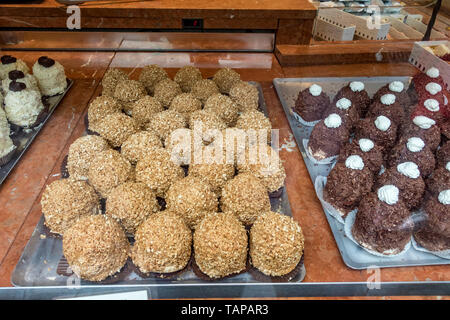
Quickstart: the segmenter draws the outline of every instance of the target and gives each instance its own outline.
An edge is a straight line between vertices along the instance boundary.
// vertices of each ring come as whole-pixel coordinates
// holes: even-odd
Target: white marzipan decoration
[[[342,119],[341,118],[338,114],[332,113],[326,119],[325,117],[324,124],[329,128],[336,128],[340,127],[342,123]]]
[[[322,87],[316,84],[314,84],[310,86],[309,89],[310,94],[314,96],[319,96],[322,92]]]
[[[426,91],[430,93],[431,95],[435,95],[441,91],[442,91],[442,87],[438,83],[430,82],[425,87]]]
[[[384,116],[378,116],[374,122],[376,127],[380,130],[383,131],[387,131],[391,125],[391,120]]]
[[[357,155],[351,155],[346,159],[345,164],[347,168],[357,170],[362,170],[364,167],[364,163],[361,157]]]
[[[450,203],[450,189],[446,189],[448,190],[441,191],[439,194],[438,198],[439,202],[445,205],[449,205]]]
[[[433,99],[427,99],[426,101],[425,99],[424,106],[430,111],[435,112],[439,111],[439,102],[437,100]]]
[[[363,83],[359,81],[351,81],[349,85],[352,91],[355,92],[359,92],[363,90],[364,90],[364,83]]]
[[[360,148],[363,152],[368,152],[374,148],[374,143],[373,141],[369,139],[365,139],[363,138],[358,141]]]
[[[434,120],[429,118],[425,116],[417,116],[413,119],[413,123],[422,129],[427,129],[432,128],[430,127],[436,124],[436,123]]]
[[[399,93],[403,91],[404,89],[404,84],[400,81],[394,81],[389,84],[389,88],[391,91]]]
[[[425,146],[425,143],[421,138],[417,137],[412,137],[408,139],[407,143],[407,147],[409,151],[414,152],[418,152],[422,151]]]
[[[431,69],[428,69],[426,73],[428,77],[432,78],[436,78],[439,77],[439,70],[437,68],[433,67],[429,68]]]
[[[336,107],[342,110],[347,110],[351,105],[351,101],[349,99],[345,98],[340,98],[336,103]]]
[[[390,105],[394,103],[395,103],[396,98],[395,95],[391,94],[384,94],[380,99],[381,103],[385,105]]]
[[[384,186],[379,188],[377,193],[379,200],[384,202],[390,205],[396,204],[398,202],[399,198],[399,190],[396,186],[392,185],[386,185]]]
[[[413,179],[417,179],[420,175],[420,171],[417,165],[418,164],[416,164],[412,162],[405,162],[397,165],[397,171],[406,176]]]

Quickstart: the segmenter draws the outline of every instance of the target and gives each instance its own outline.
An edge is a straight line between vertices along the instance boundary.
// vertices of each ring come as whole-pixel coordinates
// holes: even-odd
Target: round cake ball
[[[328,109],[323,112],[322,117],[325,118],[332,114],[338,114],[341,118],[343,123],[351,130],[354,125],[359,119],[359,110],[357,106],[353,104],[350,100],[344,97],[339,99],[340,100],[333,99],[333,101],[330,105]]]
[[[182,91],[180,87],[176,82],[169,79],[166,79],[159,82],[155,85],[154,93],[154,97],[165,107],[169,107],[173,99],[178,95],[182,93]]]
[[[97,97],[89,104],[88,109],[88,115],[89,129],[95,132],[97,123],[102,120],[107,116],[114,113],[120,113],[122,109],[121,104],[115,98],[105,95]]]
[[[262,214],[254,223],[250,231],[250,256],[252,265],[267,276],[282,276],[287,274],[294,270],[300,262],[304,248],[304,238],[302,230],[298,223],[288,216],[270,211]]]
[[[64,67],[58,62],[52,59],[45,56],[41,56],[36,62],[33,66],[33,74],[38,81],[39,87],[42,95],[47,96],[52,96],[63,93],[66,88],[68,84],[66,78]]]
[[[143,182],[153,190],[158,197],[165,198],[166,196],[166,192],[173,183],[183,178],[184,176],[184,172],[182,168],[171,160],[171,157],[168,150],[157,148],[151,150],[148,156],[136,163],[136,181]]]
[[[262,143],[260,139],[264,138],[263,137],[260,132],[262,130],[267,132],[267,142],[270,143],[271,139],[271,132],[272,128],[270,120],[262,112],[255,110],[249,110],[240,114],[240,115],[236,123],[236,128],[243,129],[241,130],[247,131],[248,134],[250,130],[255,130],[258,138],[258,141]]]
[[[73,179],[78,180],[88,180],[88,173],[92,160],[99,152],[104,151],[110,149],[110,147],[106,141],[102,137],[94,135],[86,135],[88,136],[83,136],[74,141],[70,146],[69,149],[67,161],[67,167],[69,174]]]
[[[136,133],[139,129],[137,124],[134,119],[122,113],[114,113],[107,116],[102,120],[98,121],[96,125],[96,131],[114,147],[120,147],[132,134]]]
[[[164,107],[162,105],[158,100],[153,97],[149,96],[145,96],[133,103],[132,110],[132,116],[140,127],[144,127],[150,122],[153,115],[159,112],[164,111]]]
[[[245,228],[235,216],[229,213],[214,213],[208,215],[204,218],[196,229],[194,235],[194,251],[196,264],[201,271],[209,277],[215,279],[221,278],[242,272],[246,269],[248,238]]]
[[[174,131],[166,138],[164,144],[167,151],[168,151],[173,162],[179,165],[190,165],[195,160],[194,157],[195,155],[194,134],[192,130],[187,128],[182,128]],[[203,148],[203,141],[200,139],[198,148]]]
[[[134,80],[120,80],[117,85],[114,92],[114,97],[123,103],[123,108],[126,113],[131,115],[132,113],[133,102],[134,102],[142,98],[147,94],[145,89],[141,82]]]
[[[153,148],[162,148],[163,146],[161,141],[155,133],[151,131],[141,131],[132,135],[122,144],[121,149],[121,153],[130,163],[134,164],[138,161],[144,159],[147,155],[149,150]]]
[[[375,118],[370,118],[360,119],[355,125],[355,138],[358,140],[363,139],[363,138],[372,140],[376,144],[383,148],[383,152],[389,151],[394,145],[396,141],[397,137],[397,125],[388,118],[384,116],[379,116]]]
[[[218,115],[225,123],[229,127],[234,126],[238,117],[238,107],[229,97],[222,94],[214,94],[208,98],[205,104],[204,109],[214,113]]]
[[[189,93],[183,93],[181,94],[176,96],[172,101],[169,107],[169,110],[173,110],[181,114],[188,120],[189,118],[190,113],[194,112],[194,111],[202,109],[202,104],[193,94]]]
[[[227,182],[222,191],[222,196],[220,202],[222,211],[226,212],[230,212],[236,215],[243,224],[250,225],[263,213],[271,210],[270,200],[265,186],[260,180],[250,173],[240,173],[236,176]]]
[[[42,118],[41,116],[46,108],[43,103],[41,95],[38,91],[26,88],[26,84],[14,81],[10,83],[10,90],[5,97],[4,102],[5,105],[4,110],[7,116],[9,122],[21,127],[27,128],[31,128],[39,124]]]
[[[312,84],[310,87],[303,90],[299,92],[295,103],[294,110],[302,119],[309,122],[321,120],[324,112],[329,109],[330,103],[330,99],[328,95],[322,90],[322,87],[316,84]]]
[[[63,235],[67,229],[73,225],[77,219],[83,216],[98,214],[100,209],[99,198],[93,187],[83,181],[77,181],[70,179],[61,179],[53,182],[46,186],[41,199],[41,205],[45,220],[45,225],[49,228],[51,232]]]
[[[25,83],[26,87],[29,89],[35,90],[40,92],[40,91],[36,77],[35,76],[30,74],[26,74],[21,71],[17,70],[13,70],[8,73],[8,77],[5,79],[1,81],[1,88],[2,88],[5,95],[9,92],[9,86],[13,81]]]
[[[372,140],[363,138],[358,140],[354,139],[350,142],[348,142],[341,148],[340,153],[338,159],[339,162],[344,162],[349,156],[353,155],[357,155],[362,158],[364,163],[368,168],[371,171],[375,174],[379,172],[384,162],[383,155],[383,148],[374,143]]]
[[[230,90],[234,85],[240,81],[240,74],[228,67],[220,69],[214,74],[213,80],[219,88],[220,92],[225,94],[229,94]]]
[[[432,195],[437,197],[441,191],[445,190],[450,189],[450,162],[447,162],[447,164],[444,168],[443,166],[439,167],[433,171],[432,175],[428,178],[426,180],[427,191],[431,193]]]
[[[172,273],[184,269],[190,260],[191,255],[192,235],[190,230],[178,215],[169,211],[163,211],[152,215],[143,222],[138,228],[135,235],[135,242],[132,249],[131,255],[133,262],[139,269],[142,273]]]
[[[207,110],[199,110],[194,112],[190,114],[189,125],[190,129],[197,131],[202,135],[202,139],[207,142],[212,141],[217,134],[217,130],[220,131],[226,129],[226,125],[224,121],[215,113],[211,112]]]
[[[405,107],[400,104],[398,100],[394,94],[386,94],[382,96],[377,100],[373,101],[368,110],[366,116],[369,117],[376,117],[382,115],[388,118],[398,125],[402,124],[406,117],[405,112]]]
[[[149,94],[153,94],[156,84],[161,81],[169,78],[167,72],[162,68],[157,65],[148,65],[143,68],[139,77],[139,81],[142,82],[146,89]]]
[[[283,187],[286,176],[285,170],[277,152],[269,146],[265,144],[260,144],[255,148],[247,148],[246,153],[245,161],[238,163],[237,167],[239,172],[248,172],[261,180],[269,193],[275,192],[276,191]]]
[[[199,69],[193,66],[185,66],[181,68],[180,68],[175,75],[174,80],[174,81],[178,83],[181,88],[183,92],[190,92],[197,81],[202,80],[202,75]]]
[[[197,81],[193,86],[191,92],[194,96],[202,102],[202,104],[205,104],[208,98],[214,94],[220,93],[219,92],[219,90],[216,84],[212,80],[208,79],[204,79]]]
[[[81,278],[91,281],[100,281],[119,272],[126,262],[130,251],[130,246],[126,236],[122,228],[118,222],[105,215],[96,215],[81,218],[70,228],[65,233],[63,239],[63,253],[69,265],[75,274]]]
[[[152,116],[150,121],[145,128],[153,130],[160,139],[164,142],[171,134],[171,133],[177,129],[184,128],[187,126],[186,120],[182,115],[175,111],[171,110],[164,110],[164,111],[157,113]]]
[[[133,178],[133,169],[130,163],[118,152],[114,150],[107,150],[98,153],[93,159],[89,168],[88,174],[89,182],[103,198],[107,198],[112,189]]]
[[[109,215],[120,222],[120,223],[128,235],[134,235],[137,228],[148,216],[155,212],[159,211],[159,207],[158,202],[154,193],[148,186],[143,183],[137,182],[125,182],[112,190],[106,202],[106,214]]]
[[[25,62],[10,55],[3,55],[0,59],[0,80],[6,79],[8,77],[8,73],[11,71],[16,70],[22,71],[24,74],[28,74],[30,70],[29,69]]]
[[[441,135],[440,128],[436,125],[434,120],[423,116],[418,116],[414,118],[413,117],[413,121],[402,124],[400,134],[401,138],[408,139],[412,137],[418,137],[422,139],[429,146],[432,151],[436,151],[441,141]]]
[[[102,91],[102,96],[109,96],[113,98],[116,87],[119,82],[120,81],[129,79],[127,74],[121,70],[116,68],[112,68],[107,70],[103,78],[101,83],[103,88]]]
[[[370,98],[366,90],[365,91],[365,86],[363,82],[357,81],[352,81],[347,85],[341,88],[337,93],[334,99],[336,102],[342,98],[346,98],[350,100],[353,106],[355,106],[358,111],[359,116],[362,117],[364,116],[370,103]]]
[[[189,176],[173,183],[167,191],[166,196],[167,209],[172,211],[180,215],[191,229],[195,229],[198,224],[208,212],[216,212],[218,209],[218,202],[217,197],[212,190],[210,185],[206,183],[201,179],[193,176]]]
[[[232,100],[238,105],[239,111],[243,112],[244,111],[257,109],[259,104],[259,94],[257,88],[250,84],[244,81],[240,81],[233,86],[230,90],[229,94]]]

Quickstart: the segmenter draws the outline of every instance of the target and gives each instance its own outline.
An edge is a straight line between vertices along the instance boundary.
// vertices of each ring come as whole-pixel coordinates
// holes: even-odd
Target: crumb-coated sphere
[[[94,157],[89,168],[88,175],[89,182],[103,198],[107,198],[112,189],[125,182],[132,179],[134,174],[132,165],[117,151],[113,150],[107,150],[99,153]]]
[[[116,68],[112,68],[107,70],[103,78],[101,83],[103,88],[102,91],[102,96],[108,96],[113,97],[114,95],[115,89],[118,83],[123,80],[127,80],[129,79],[127,74],[121,70]]]
[[[100,281],[119,272],[126,262],[130,251],[130,246],[126,236],[122,228],[118,222],[111,218],[105,215],[95,215],[81,218],[64,234],[63,241],[63,253],[67,261],[73,272],[83,279],[91,281]]]
[[[134,235],[137,228],[148,216],[158,211],[159,211],[159,204],[153,191],[146,185],[140,182],[133,182],[129,181],[122,184],[112,190],[106,202],[106,214],[117,220],[122,226],[127,234]]]
[[[176,130],[176,129],[185,128],[187,125],[185,118],[179,113],[173,110],[164,110],[164,111],[157,113],[152,116],[150,121],[147,125],[146,128],[151,130],[155,132],[158,137],[163,141],[164,141],[170,136],[172,132]]]
[[[122,113],[114,113],[107,116],[102,120],[99,121],[96,126],[96,132],[110,143],[114,147],[120,147],[132,134],[136,133],[140,129],[134,119]]]
[[[283,276],[294,270],[299,263],[303,254],[304,246],[304,236],[301,228],[298,223],[288,216],[270,211],[263,214],[255,221],[250,231],[250,256],[252,265],[265,274],[269,276]]]
[[[150,131],[141,131],[132,135],[122,144],[121,149],[121,153],[130,163],[134,164],[138,161],[145,158],[147,155],[149,150],[153,148],[162,148],[163,144],[159,138],[154,132]]]
[[[199,69],[193,66],[185,66],[181,68],[180,68],[175,75],[174,80],[176,82],[179,84],[183,92],[189,92],[191,91],[193,86],[197,81],[202,80],[202,75]]]
[[[139,77],[139,81],[142,82],[146,89],[149,94],[153,94],[154,92],[155,86],[157,83],[161,81],[169,78],[167,73],[164,69],[157,65],[148,65],[143,68]]]
[[[142,83],[136,80],[120,80],[117,85],[114,92],[114,98],[118,99],[119,101],[123,102],[124,111],[130,114],[132,113],[132,109],[133,104],[132,103],[144,97],[147,93]]]
[[[45,224],[53,233],[62,234],[70,227],[74,224],[77,219],[83,216],[96,214],[99,213],[99,198],[93,187],[83,181],[77,181],[70,179],[61,179],[53,182],[46,186],[41,199],[42,212],[45,218]]]
[[[169,107],[169,110],[173,110],[183,115],[186,119],[190,119],[189,118],[190,113],[194,112],[194,111],[202,109],[202,105],[201,101],[196,98],[193,94],[189,93],[183,93],[178,95],[172,100],[172,101]]]
[[[215,82],[219,89],[221,93],[223,93],[228,94],[230,90],[234,85],[240,81],[240,74],[228,67],[220,69],[214,74],[213,81]]]
[[[155,85],[154,94],[154,98],[155,98],[165,107],[169,107],[173,99],[178,95],[182,93],[182,91],[179,85],[175,81],[168,79],[166,79],[159,82]]]
[[[195,145],[194,134],[192,130],[187,128],[181,128],[174,131],[166,138],[164,142],[165,148],[169,153],[171,157],[172,161],[180,165],[189,165],[195,161]],[[203,141],[199,141],[199,148],[203,147]]]
[[[246,156],[240,164],[238,161],[237,168],[239,172],[247,172],[260,179],[269,192],[274,192],[280,189],[284,184],[286,176],[285,169],[277,152],[271,147],[265,144],[260,144],[254,149],[247,148],[246,152]]]
[[[225,123],[229,127],[234,126],[238,117],[238,107],[228,96],[221,94],[214,94],[208,98],[205,104],[204,109],[214,113],[218,115]]]
[[[207,212],[214,212],[218,210],[218,202],[217,197],[212,190],[210,185],[198,178],[193,176],[188,176],[172,184],[168,190],[166,196],[167,209],[172,211],[180,215],[191,229],[195,229],[195,228]]]
[[[232,100],[238,105],[239,111],[243,112],[244,111],[257,109],[259,104],[259,96],[257,88],[250,84],[244,81],[240,81],[234,85],[230,90],[229,94]]]
[[[219,93],[219,90],[217,86],[212,80],[208,79],[204,79],[197,81],[193,86],[191,92],[194,96],[202,102],[202,104],[205,104],[207,100],[211,95]]]
[[[122,107],[118,100],[112,97],[103,95],[96,98],[89,104],[88,109],[88,115],[89,129],[96,132],[96,124],[107,116],[114,113],[119,113],[122,111]]]
[[[207,110],[198,110],[190,114],[189,123],[189,128],[196,131],[202,135],[202,139],[209,142],[213,140],[217,133],[216,130],[221,131],[227,128],[226,123],[215,113],[211,112]]]
[[[200,270],[209,277],[217,279],[244,271],[246,267],[248,240],[247,233],[244,226],[233,214],[227,213],[211,213],[204,218],[196,229],[194,235],[194,249],[195,261]]]
[[[236,128],[238,128],[248,132],[248,131],[252,130],[256,131],[257,137],[258,137],[258,141],[262,143],[260,139],[264,139],[259,132],[262,130],[266,131],[267,142],[270,143],[271,141],[271,132],[272,128],[270,120],[262,112],[255,110],[249,110],[240,114],[236,123]]]
[[[162,105],[158,100],[153,97],[147,95],[133,103],[132,110],[132,116],[140,127],[145,127],[151,119],[153,115],[159,112],[164,111],[164,107]]]
[[[166,198],[166,192],[173,183],[183,178],[184,176],[184,172],[182,168],[171,160],[171,156],[167,150],[158,148],[150,151],[147,157],[137,162],[136,167],[136,181],[142,182],[152,189],[158,197]]]
[[[240,173],[232,179],[228,181],[222,189],[221,206],[222,211],[226,212],[230,212],[236,215],[243,224],[250,225],[263,213],[271,209],[270,201],[267,190],[261,181],[250,173]]]
[[[106,140],[99,136],[95,135],[88,135],[80,137],[76,140],[70,145],[68,154],[67,163],[67,167],[69,174],[73,179],[78,180],[88,180],[88,171],[93,158],[94,158],[97,153],[110,149],[110,147]]]
[[[171,273],[181,270],[186,267],[190,259],[191,255],[192,235],[190,230],[186,225],[181,217],[174,213],[169,211],[162,211],[149,216],[138,228],[135,235],[135,242],[132,249],[131,255],[133,263],[138,267],[141,272],[146,273],[150,272],[155,273]]]

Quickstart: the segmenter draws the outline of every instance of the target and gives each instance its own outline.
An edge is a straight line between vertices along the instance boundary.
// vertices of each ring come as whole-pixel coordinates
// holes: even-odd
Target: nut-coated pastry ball
[[[250,134],[252,130],[256,133],[258,141],[263,142],[260,140],[265,138],[259,134],[261,130],[266,131],[267,137],[267,143],[271,143],[271,132],[272,128],[270,120],[261,112],[256,110],[249,110],[242,113],[239,117],[236,123],[236,127],[245,131]]]
[[[154,193],[147,185],[139,182],[125,182],[112,190],[106,202],[106,214],[119,221],[127,234],[134,235],[137,228],[148,216],[160,210],[159,207],[158,202]]]
[[[173,99],[178,95],[182,93],[182,91],[180,87],[176,82],[169,79],[166,79],[159,82],[155,85],[154,94],[154,98],[155,98],[165,107],[169,107]]]
[[[212,80],[208,79],[203,79],[198,81],[194,84],[192,88],[191,93],[205,105],[206,101],[211,95],[219,93],[219,90],[216,84]]]
[[[196,229],[194,235],[194,246],[195,262],[201,271],[209,277],[215,279],[221,278],[242,272],[246,269],[248,237],[245,228],[239,220],[232,213],[213,213],[207,215],[200,223]]]
[[[122,144],[121,149],[121,153],[130,163],[134,164],[138,161],[145,158],[147,155],[149,150],[153,148],[162,148],[163,146],[161,141],[155,133],[151,131],[141,131],[132,135]]]
[[[120,103],[114,98],[109,96],[103,95],[96,98],[89,104],[88,109],[88,115],[89,129],[92,131],[96,131],[96,124],[102,120],[107,116],[114,113],[119,113],[122,111],[122,107]]]
[[[181,94],[176,96],[172,101],[169,107],[169,110],[173,110],[181,114],[188,120],[191,113],[202,108],[202,104],[193,94],[189,93],[183,93]]]
[[[153,94],[154,93],[155,85],[159,82],[161,81],[169,78],[167,72],[162,68],[157,65],[148,65],[143,68],[139,77],[139,81],[143,83],[146,89],[149,94]]]
[[[145,96],[135,102],[132,107],[133,113],[132,111],[132,116],[140,127],[145,127],[151,119],[153,115],[159,112],[164,111],[164,107],[162,105],[158,100],[153,97],[149,96]]]
[[[182,115],[177,112],[173,110],[164,110],[164,111],[154,114],[151,118],[150,122],[147,124],[146,129],[152,130],[164,142],[171,134],[171,133],[177,129],[184,128],[187,126],[186,120]]]
[[[102,91],[102,96],[109,96],[113,98],[116,87],[119,82],[120,81],[129,79],[127,74],[121,70],[116,68],[112,68],[107,70],[103,78],[101,83],[103,88]]]
[[[42,196],[41,201],[42,211],[45,218],[45,225],[49,228],[51,232],[63,235],[68,228],[72,226],[77,219],[83,216],[96,214],[99,213],[99,198],[93,187],[83,181],[77,181],[70,179],[61,179],[53,182],[47,185]]]
[[[118,152],[114,150],[107,150],[99,153],[94,157],[89,168],[88,175],[89,182],[103,198],[107,198],[112,189],[127,181],[132,179],[134,174],[132,165]]]
[[[213,80],[216,84],[218,87],[221,93],[228,94],[233,86],[240,81],[240,74],[228,67],[220,69],[216,72],[213,78]]]
[[[184,269],[190,260],[191,255],[192,235],[190,230],[186,225],[181,217],[174,213],[169,211],[164,211],[153,214],[139,226],[135,235],[135,241],[131,255],[133,262],[139,269],[142,273],[172,273]]]
[[[234,214],[246,225],[252,225],[256,218],[265,212],[270,211],[271,208],[270,201],[267,190],[261,181],[250,173],[240,173],[225,184],[222,190],[221,205],[222,211],[226,212],[230,212]]]
[[[220,116],[213,112],[203,109],[191,113],[189,120],[189,127],[200,135],[204,141],[209,142],[213,141],[217,134],[221,131],[227,128],[227,126]]]
[[[250,256],[252,265],[267,276],[282,276],[287,274],[294,270],[299,263],[303,254],[304,244],[304,238],[301,227],[291,217],[270,211],[263,214],[255,221],[250,231]]]
[[[178,83],[180,86],[183,92],[189,92],[191,91],[193,86],[197,81],[202,80],[202,75],[199,69],[195,67],[191,66],[184,66],[178,70],[174,78],[174,81]]]
[[[140,129],[134,119],[122,113],[114,113],[107,116],[102,120],[98,121],[96,125],[96,132],[105,139],[114,147],[120,147],[132,134],[136,133]]]
[[[124,110],[127,114],[132,115],[132,109],[134,105],[133,103],[138,100],[144,97],[147,93],[142,83],[136,80],[120,80],[117,85],[114,92],[114,97],[121,102]]]
[[[244,81],[240,81],[233,86],[230,90],[229,94],[231,98],[238,106],[241,112],[249,110],[254,110],[258,108],[259,101],[259,97],[257,88],[250,84]]]
[[[111,218],[105,215],[94,215],[81,218],[70,228],[65,233],[63,239],[63,253],[69,265],[75,274],[81,278],[91,281],[101,281],[119,272],[126,262],[130,251],[130,246],[124,231],[118,222]]]
[[[238,108],[236,104],[229,97],[222,94],[214,94],[208,98],[205,104],[204,109],[217,114],[225,122],[228,127],[234,126],[238,117]]]

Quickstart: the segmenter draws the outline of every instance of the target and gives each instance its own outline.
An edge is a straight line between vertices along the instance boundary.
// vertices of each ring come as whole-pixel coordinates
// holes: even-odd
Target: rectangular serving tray
[[[19,161],[23,155],[39,133],[46,123],[51,116],[53,112],[70,89],[73,84],[73,80],[67,79],[68,85],[64,92],[62,94],[50,97],[46,100],[49,105],[47,114],[39,125],[31,129],[21,129],[16,133],[11,136],[12,140],[18,145],[18,149],[12,159],[5,165],[0,167],[0,186],[9,174]]]
[[[47,236],[47,233],[44,226],[44,217],[42,216],[24,250],[12,274],[11,281],[14,286],[24,287],[47,286],[80,286],[98,285],[98,284],[82,280],[81,283],[76,276],[70,274],[70,270],[67,272],[61,272],[62,244],[62,240]],[[133,271],[128,273],[118,281],[111,283],[112,286],[147,285],[198,285],[211,286],[219,284],[240,285],[261,283],[253,278],[248,272],[218,281],[205,281],[198,278],[190,268],[183,273],[174,278],[169,279],[157,278],[142,278]],[[284,187],[280,198],[270,198],[271,206],[273,211],[282,213],[292,217],[291,209],[287,193]],[[259,94],[259,109],[267,115],[267,110],[261,86],[256,82],[250,82],[258,88]],[[306,273],[304,265],[302,265],[300,272],[294,279],[288,282],[292,284],[302,282]]]
[[[380,88],[384,85],[393,81],[400,81],[409,86],[412,77],[333,77],[325,78],[275,78],[273,82],[297,144],[300,150],[314,186],[316,176],[328,176],[333,164],[324,165],[314,164],[307,156],[301,140],[308,139],[313,127],[304,126],[297,121],[292,114],[294,105],[299,92],[314,83],[320,85],[325,93],[329,95],[331,99],[335,96],[339,89],[346,85],[351,81],[362,81],[365,85],[365,89],[371,97]],[[401,255],[393,257],[380,257],[372,255],[368,253],[345,236],[344,231],[344,225],[339,222],[329,214],[325,208],[323,208],[343,260],[348,267],[355,269],[364,269],[376,267],[382,268],[387,267],[421,266],[450,264],[450,260],[441,258],[429,253],[422,252],[415,250],[412,246],[408,251]]]

